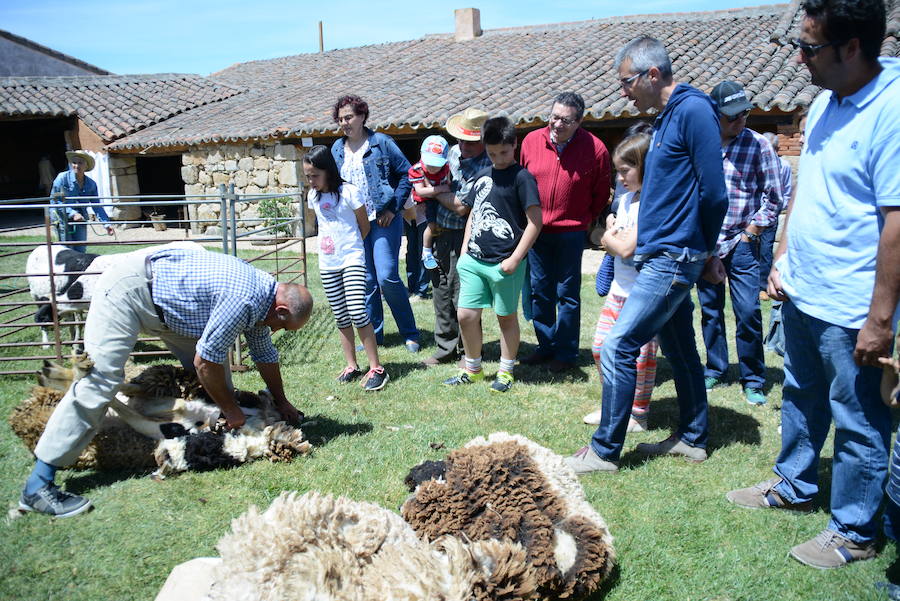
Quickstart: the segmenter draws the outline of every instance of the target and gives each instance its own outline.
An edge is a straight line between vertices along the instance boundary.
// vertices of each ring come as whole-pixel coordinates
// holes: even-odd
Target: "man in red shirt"
[[[611,185],[611,165],[609,153],[601,141],[581,127],[585,103],[579,94],[566,92],[557,96],[551,108],[548,127],[531,132],[522,140],[521,163],[537,180],[543,218],[543,229],[528,255],[531,289],[531,306],[538,347],[522,363],[534,365],[548,362],[551,371],[560,372],[574,367],[579,347],[581,265],[586,233],[591,223],[608,204]]]

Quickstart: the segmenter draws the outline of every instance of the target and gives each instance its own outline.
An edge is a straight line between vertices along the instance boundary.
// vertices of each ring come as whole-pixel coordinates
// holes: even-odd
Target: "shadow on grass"
[[[766,369],[764,391],[767,395],[775,385],[782,385],[784,381],[784,373],[782,368],[778,367],[767,366]],[[670,365],[664,356],[661,353],[658,357],[656,376],[656,386],[673,379],[673,373]],[[740,382],[740,368],[738,364],[730,364],[725,373],[724,381],[727,384]]]
[[[712,452],[735,443],[754,445],[761,445],[760,423],[756,418],[726,407],[710,405],[708,410],[709,438],[707,449]],[[665,435],[676,430],[678,426],[679,412],[677,399],[672,397],[653,400],[649,420],[649,429]],[[622,465],[635,465],[643,462],[649,458],[633,450],[622,456]]]
[[[149,475],[153,471],[149,469],[142,470],[102,470],[83,472],[79,472],[78,475],[71,476],[65,480],[65,489],[69,492],[80,495],[94,489],[107,487],[118,482],[133,478],[137,478]]]
[[[620,566],[621,558],[619,558],[607,577],[601,584],[600,588],[595,592],[585,598],[585,601],[600,601],[603,599],[617,586],[620,579]]]
[[[368,433],[373,430],[372,424],[367,422],[353,423],[345,423],[320,414],[305,417],[301,425],[304,435],[314,447],[320,447],[341,436],[353,436]]]

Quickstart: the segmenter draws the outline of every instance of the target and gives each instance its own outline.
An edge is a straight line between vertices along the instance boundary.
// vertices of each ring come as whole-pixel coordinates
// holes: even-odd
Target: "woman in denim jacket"
[[[380,294],[384,295],[409,352],[419,352],[419,336],[406,288],[399,276],[399,254],[403,228],[402,209],[412,190],[407,175],[410,164],[390,137],[364,127],[369,113],[367,103],[357,96],[342,96],[333,107],[333,117],[345,135],[335,142],[331,151],[343,179],[358,187],[366,204],[371,230],[364,240],[366,255],[366,307],[375,330],[377,344],[383,344],[384,332],[384,317]]]

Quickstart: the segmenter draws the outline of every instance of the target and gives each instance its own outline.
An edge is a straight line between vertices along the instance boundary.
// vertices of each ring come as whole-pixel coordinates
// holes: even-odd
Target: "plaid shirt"
[[[153,271],[153,302],[162,309],[167,327],[178,334],[199,339],[196,348],[198,354],[205,360],[221,364],[225,362],[229,350],[239,335],[244,334],[251,356],[255,362],[278,363],[279,355],[272,342],[270,327],[261,324],[274,300],[277,283],[270,275],[251,266],[238,258],[213,252],[173,249],[157,251],[149,256]]]
[[[475,175],[484,168],[491,165],[489,157],[484,151],[480,156],[462,160],[458,143],[452,147],[448,154],[448,162],[452,179],[451,188],[460,202],[465,202],[472,184]],[[436,224],[444,228],[454,230],[464,230],[468,216],[461,216],[438,203]]]
[[[740,240],[740,236],[749,225],[767,227],[776,223],[782,204],[781,168],[779,159],[771,145],[763,136],[745,127],[733,140],[723,147],[723,166],[729,201],[729,206],[717,242],[717,253],[720,258],[727,256]]]

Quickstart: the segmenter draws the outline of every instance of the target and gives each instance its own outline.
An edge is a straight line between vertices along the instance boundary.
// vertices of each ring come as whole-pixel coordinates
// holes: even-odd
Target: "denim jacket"
[[[411,192],[411,184],[408,178],[410,164],[390,136],[367,129],[369,147],[363,158],[363,162],[370,196],[377,215],[388,210],[398,216]],[[339,171],[343,167],[345,136],[333,143],[331,150]]]
[[[92,199],[82,199],[77,197],[98,196],[98,186],[89,176],[84,176],[83,184],[79,186],[74,172],[69,170],[58,174],[53,183],[51,191],[51,196],[61,192],[63,196],[62,201],[51,197],[51,204],[86,203],[96,204],[92,208],[100,221],[104,224],[108,223],[109,219],[103,205]],[[64,209],[67,219],[71,220],[76,213],[81,214],[87,222],[89,216],[87,207],[66,207],[54,210],[56,220],[62,221],[63,217],[62,213]]]

